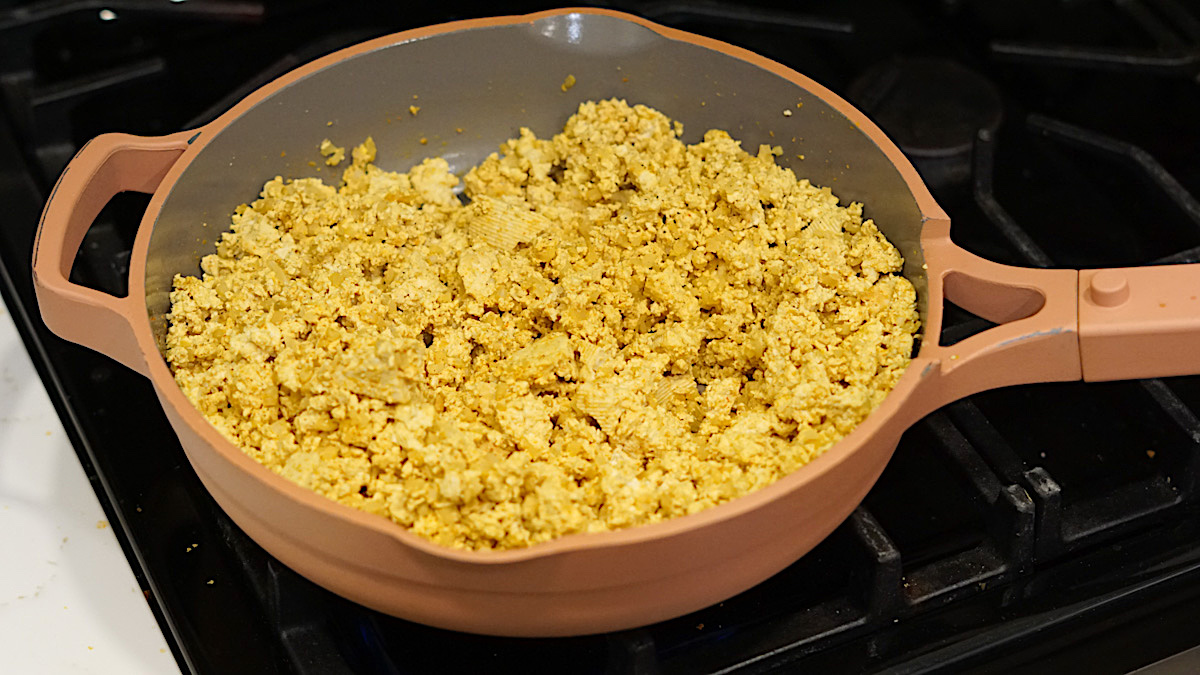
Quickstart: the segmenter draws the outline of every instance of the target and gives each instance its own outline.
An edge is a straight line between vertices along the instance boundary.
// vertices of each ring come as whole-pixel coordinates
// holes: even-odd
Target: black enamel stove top
[[[1200,378],[1026,386],[977,395],[932,414],[906,433],[889,468],[853,516],[809,555],[761,585],[714,607],[672,621],[614,634],[555,640],[514,640],[465,635],[415,625],[361,608],[309,584],[263,552],[224,516],[194,476],[146,381],[107,359],[52,337],[38,319],[30,282],[29,258],[35,222],[49,187],[79,145],[103,131],[164,134],[205,122],[272,77],[337,48],[407,28],[482,14],[453,4],[140,0],[0,2],[0,288],[181,666],[198,673],[340,673],[507,672],[635,673],[798,672],[1125,672],[1200,643],[1200,521],[1196,519],[1200,476]],[[1200,261],[1200,66],[1200,9],[1181,0],[852,2],[841,3],[616,2],[606,5],[746,47],[791,66],[849,98],[877,121],[910,157],[954,221],[953,238],[965,248],[999,262],[1028,266],[1094,267]],[[86,239],[72,276],[80,283],[123,294],[129,249],[146,197],[121,194],[107,207]],[[989,325],[950,305],[942,341],[955,342]],[[549,8],[539,3],[492,5],[486,13],[517,13]]]

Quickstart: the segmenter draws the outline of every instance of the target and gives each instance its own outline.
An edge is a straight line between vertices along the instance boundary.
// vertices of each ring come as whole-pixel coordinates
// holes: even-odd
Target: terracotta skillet
[[[44,321],[58,335],[108,355],[149,378],[198,476],[233,520],[273,555],[313,581],[359,603],[407,619],[450,629],[509,636],[551,636],[610,631],[672,618],[723,600],[769,577],[809,551],[851,513],[882,471],[906,427],[949,401],[983,390],[1031,382],[1147,377],[1200,373],[1200,266],[1083,271],[1017,269],[982,260],[951,243],[949,221],[899,150],[865,116],[824,87],[777,63],[735,47],[614,12],[575,9],[439,25],[374,40],[322,58],[264,87],[203,128],[152,139],[108,133],[87,144],[65,170],[45,208],[34,251],[34,279]],[[249,459],[208,424],[178,389],[160,352],[171,280],[176,273],[194,274],[236,205],[251,200],[269,177],[315,175],[316,146],[325,136],[347,145],[374,135],[384,168],[403,169],[426,155],[442,155],[456,171],[466,170],[525,124],[543,136],[555,132],[580,101],[616,96],[650,105],[685,123],[689,142],[711,128],[728,129],[751,150],[761,143],[783,145],[782,163],[849,200],[858,200],[906,257],[905,275],[918,287],[925,338],[914,361],[891,395],[860,427],[814,462],[768,488],[696,515],[618,532],[574,536],[520,550],[483,553],[444,549],[379,518],[332,502],[282,479]],[[115,297],[69,283],[69,270],[85,232],[109,197],[125,189],[153,194],[133,248],[128,297]],[[1001,325],[948,348],[937,343],[945,299]],[[569,92],[561,85],[569,74],[578,82]]]

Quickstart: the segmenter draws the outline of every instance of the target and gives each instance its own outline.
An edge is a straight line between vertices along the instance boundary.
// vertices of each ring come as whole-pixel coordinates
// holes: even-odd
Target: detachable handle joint
[[[936,375],[942,380],[934,407],[986,390],[1025,383],[1078,380],[1082,377],[1077,324],[1078,271],[1034,269],[1011,267],[980,258],[954,245],[948,238],[926,242],[925,251],[930,270],[930,297],[946,299],[962,308],[999,325],[949,346],[936,342],[936,334],[928,336],[920,356],[936,359]],[[936,313],[936,326],[940,327],[941,307],[930,307],[930,314]]]

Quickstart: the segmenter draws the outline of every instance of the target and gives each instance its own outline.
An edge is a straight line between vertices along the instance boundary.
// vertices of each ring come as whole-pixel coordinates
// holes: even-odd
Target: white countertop
[[[176,663],[44,389],[4,304],[0,301],[0,542],[0,650],[0,671],[12,673],[179,673]]]

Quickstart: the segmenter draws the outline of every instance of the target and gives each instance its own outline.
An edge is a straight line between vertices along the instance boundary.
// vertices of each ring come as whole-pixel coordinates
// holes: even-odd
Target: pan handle
[[[965,251],[951,242],[947,233],[944,237],[926,241],[924,247],[929,268],[930,297],[946,299],[962,308],[999,325],[949,346],[927,341],[919,355],[935,359],[922,375],[940,378],[939,386],[929,388],[931,395],[923,409],[930,411],[957,399],[985,390],[1026,383],[1079,380],[1081,376],[1078,324],[1078,271],[1019,268],[992,262]],[[930,307],[930,314],[940,316],[941,306]]]
[[[1121,268],[1080,271],[1078,295],[1079,317],[1079,334],[1083,380],[1097,381],[1200,374],[1200,264],[1180,264],[1135,268]]]
[[[35,290],[43,320],[52,331],[61,337],[107,355],[139,373],[146,374],[147,366],[133,331],[136,320],[147,312],[141,299],[114,296],[71,283],[69,277],[73,262],[84,237],[97,215],[113,196],[122,191],[154,193],[168,171],[200,132],[186,131],[162,137],[142,137],[124,134],[104,134],[84,146],[66,168],[52,191],[43,213],[35,239],[32,264]]]

